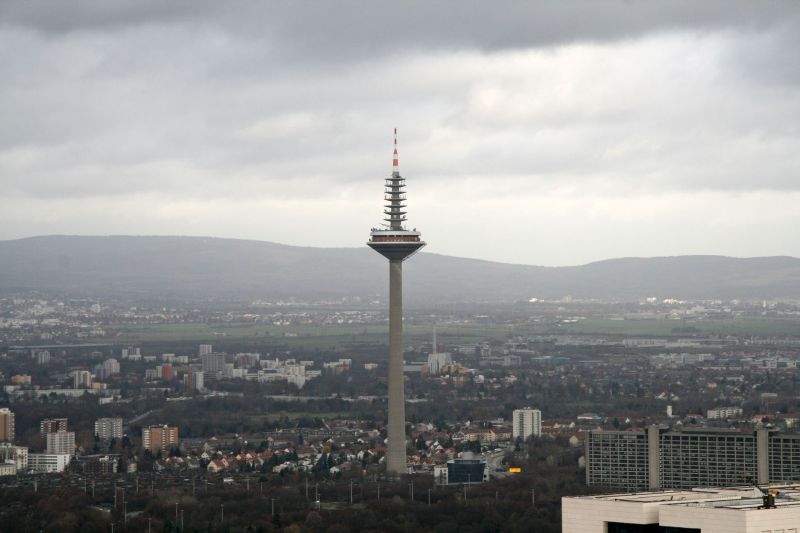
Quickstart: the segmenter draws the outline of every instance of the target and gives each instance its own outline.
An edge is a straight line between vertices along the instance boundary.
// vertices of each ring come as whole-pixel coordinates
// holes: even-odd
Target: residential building
[[[539,437],[542,435],[541,422],[541,410],[528,408],[513,410],[513,429],[512,434],[514,439],[521,438],[526,441],[530,436]]]
[[[177,427],[172,427],[165,425],[155,425],[147,428],[143,428],[142,441],[142,446],[150,451],[154,455],[160,451],[164,454],[168,453],[171,449],[179,447],[179,431]]]
[[[45,453],[43,454],[36,453],[28,455],[28,461],[29,469],[35,473],[52,473],[63,472],[69,464],[72,456],[68,454],[51,454]]]
[[[109,358],[96,368],[96,372],[99,379],[105,379],[109,377],[120,373],[120,365],[118,361],[113,358]]]
[[[121,439],[123,436],[123,419],[118,417],[112,418],[107,418],[109,417],[96,420],[94,433],[100,440],[109,441],[112,439]]]
[[[707,417],[709,420],[720,419],[737,419],[742,417],[743,411],[741,407],[719,407],[713,409],[707,410]]]
[[[171,381],[173,378],[173,369],[172,365],[168,363],[161,364],[157,368],[157,376],[166,381]]]
[[[562,533],[642,533],[646,532],[685,533],[797,533],[800,526],[800,485],[790,485],[774,485],[764,488],[774,496],[774,505],[751,486],[731,488],[697,488],[689,490],[672,490],[631,494],[615,494],[562,498]]]
[[[7,408],[0,408],[0,442],[6,442],[13,443],[15,438],[15,417],[13,412]]]
[[[7,476],[12,476],[16,475],[18,470],[14,463],[8,462],[0,462],[0,477]]]
[[[50,359],[50,352],[46,350],[38,350],[33,353],[34,359],[38,365],[45,365],[49,363]]]
[[[209,354],[213,352],[213,346],[210,344],[201,344],[200,346],[199,344],[198,355],[201,357],[207,354]]]
[[[68,418],[58,418],[56,419],[45,419],[40,422],[40,432],[43,438],[47,439],[47,434],[56,432],[61,431],[68,431]]]
[[[0,463],[13,463],[18,471],[25,471],[28,467],[28,448],[21,446],[15,446],[8,443],[2,443],[0,446]]]
[[[47,446],[46,453],[56,455],[69,455],[71,456],[75,454],[75,433],[71,431],[56,431],[58,432],[47,433],[46,438]]]
[[[205,373],[197,368],[190,368],[188,372],[184,375],[184,383],[188,391],[193,391],[202,392],[204,389],[204,379]]]
[[[223,372],[225,361],[225,354],[221,353],[208,353],[201,356],[203,372],[207,374],[215,374]]]
[[[141,360],[142,356],[140,347],[129,347],[121,349],[121,359],[128,359],[136,361]]]
[[[76,370],[69,373],[73,378],[73,388],[77,389],[82,388],[92,388],[92,374],[87,370]]]
[[[116,473],[118,471],[119,455],[101,455],[87,455],[76,458],[84,475],[88,475],[92,476]]]

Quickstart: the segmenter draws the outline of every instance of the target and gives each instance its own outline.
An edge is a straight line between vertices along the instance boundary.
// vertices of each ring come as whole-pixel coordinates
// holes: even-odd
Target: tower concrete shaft
[[[402,260],[390,260],[389,265],[389,370],[388,374],[389,380],[388,440],[387,473],[399,474],[406,473],[407,456],[406,451],[404,390],[403,331],[402,300]]]

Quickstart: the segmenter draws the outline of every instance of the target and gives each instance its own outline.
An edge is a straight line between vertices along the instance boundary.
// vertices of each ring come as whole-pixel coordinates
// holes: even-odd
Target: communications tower
[[[381,228],[373,228],[370,235],[369,246],[389,260],[389,399],[387,473],[396,475],[405,474],[407,462],[405,435],[405,421],[402,322],[402,262],[427,244],[422,241],[420,232],[405,228],[406,212],[405,180],[399,173],[397,142],[397,131],[395,127],[392,175],[385,180],[385,190],[384,223]]]

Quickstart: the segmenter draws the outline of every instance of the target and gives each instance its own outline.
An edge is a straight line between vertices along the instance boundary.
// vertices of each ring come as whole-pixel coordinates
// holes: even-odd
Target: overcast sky
[[[800,256],[800,1],[665,1],[478,2],[464,1],[257,2],[69,1],[2,0],[0,8],[0,240],[44,234],[176,234],[244,238],[313,246],[361,246],[381,219],[382,183],[391,170],[392,127],[399,128],[400,169],[408,181],[409,225],[421,230],[431,252],[539,265],[579,264],[612,257],[699,254]]]

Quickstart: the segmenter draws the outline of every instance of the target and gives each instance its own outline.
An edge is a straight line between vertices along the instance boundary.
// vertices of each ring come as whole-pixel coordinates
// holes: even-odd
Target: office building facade
[[[789,482],[800,479],[800,434],[786,434],[766,429],[747,431],[708,428],[675,430],[651,425],[646,431],[590,431],[586,441],[586,485],[604,487],[616,490],[630,491],[747,485],[751,483]]]

